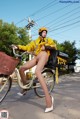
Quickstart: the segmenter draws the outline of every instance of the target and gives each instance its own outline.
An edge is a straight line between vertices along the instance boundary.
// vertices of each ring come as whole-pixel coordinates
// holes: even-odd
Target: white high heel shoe
[[[54,98],[52,96],[52,106],[48,108],[45,109],[45,113],[49,112],[53,110]]]

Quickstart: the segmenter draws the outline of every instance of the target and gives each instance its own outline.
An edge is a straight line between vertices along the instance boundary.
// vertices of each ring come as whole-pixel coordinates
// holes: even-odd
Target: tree
[[[12,50],[10,49],[10,45],[13,44],[17,44],[15,45],[20,44],[24,45],[27,44],[29,41],[29,37],[27,31],[26,33],[26,29],[22,28],[19,28],[14,25],[14,23],[9,24],[5,22],[4,23],[1,19],[0,22],[0,51],[3,51],[10,55],[12,55]]]
[[[65,42],[61,43],[62,49],[62,51],[69,55],[69,62],[74,62],[75,59],[74,58],[75,54],[76,56],[77,50],[75,46],[75,41],[72,42],[68,41],[63,41]]]

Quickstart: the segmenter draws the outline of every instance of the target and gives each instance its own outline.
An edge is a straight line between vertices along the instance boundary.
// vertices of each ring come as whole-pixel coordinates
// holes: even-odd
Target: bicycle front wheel
[[[42,73],[43,77],[48,89],[49,93],[51,93],[54,87],[55,81],[55,74],[49,69],[45,69]],[[35,85],[34,92],[35,92],[37,96],[41,97],[41,98],[45,96],[44,92],[39,82],[35,82],[37,83],[35,84],[36,86]]]
[[[0,104],[2,102],[8,93],[11,87],[12,81],[12,79],[10,77],[0,76]]]

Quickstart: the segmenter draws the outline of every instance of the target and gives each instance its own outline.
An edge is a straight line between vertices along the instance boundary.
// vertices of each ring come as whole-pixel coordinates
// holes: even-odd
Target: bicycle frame
[[[21,83],[21,78],[19,72],[19,71],[16,67],[15,71],[15,75],[16,74],[19,86],[23,89],[30,89],[33,85],[33,81],[35,78],[36,77],[31,77],[33,78],[29,81],[31,82],[25,85],[23,85],[22,81]]]
[[[38,84],[37,82],[37,86],[34,86],[33,84],[36,77],[34,73],[30,72],[32,73],[32,76],[29,83],[25,85],[24,86],[21,80],[20,73],[19,75],[19,71],[16,67],[15,70],[16,71],[14,71],[16,75],[18,83],[19,86],[23,89],[27,89],[40,87],[40,83]],[[46,69],[47,69],[49,68],[44,68],[43,71]],[[54,70],[51,71],[54,73]],[[46,76],[46,75],[45,74],[45,76]],[[36,81],[37,81],[37,80],[36,79]],[[49,82],[49,81],[48,80],[48,82]]]

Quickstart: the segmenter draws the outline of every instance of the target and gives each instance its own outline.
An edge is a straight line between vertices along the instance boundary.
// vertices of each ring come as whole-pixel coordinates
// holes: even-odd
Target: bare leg
[[[21,79],[24,85],[26,85],[26,81],[27,79],[24,72],[25,71],[31,68],[36,65],[36,60],[37,62],[36,58],[35,56],[35,58],[31,60],[26,63],[19,69],[19,74],[20,72]]]
[[[38,79],[44,91],[45,95],[46,105],[47,107],[51,107],[52,103],[51,98],[48,91],[46,84],[44,81],[43,77],[41,73],[42,69],[43,69],[45,64],[47,63],[48,59],[48,54],[44,51],[42,51],[37,57],[38,62],[37,67],[35,72]]]

